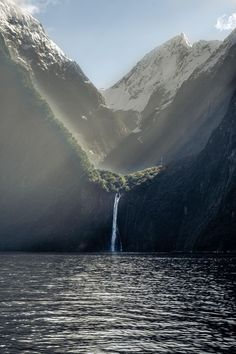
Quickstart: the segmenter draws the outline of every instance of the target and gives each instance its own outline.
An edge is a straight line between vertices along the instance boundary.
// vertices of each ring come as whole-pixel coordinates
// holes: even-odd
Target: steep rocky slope
[[[121,198],[118,219],[124,249],[130,251],[236,251],[236,206],[235,201],[236,179],[236,90],[224,119],[220,125],[212,134],[205,149],[197,156],[170,165],[151,181],[135,188]]]
[[[160,93],[158,90],[152,94],[146,107],[142,114],[142,119],[139,129],[121,142],[104,161],[104,165],[116,170],[125,171],[125,172],[147,167],[151,165],[159,164],[162,157],[166,163],[199,152],[204,147],[211,133],[218,125],[221,121],[225,113],[235,85],[236,71],[235,67],[236,49],[236,32],[234,31],[204,63],[194,70],[188,79],[184,81],[180,87],[176,91],[172,101],[167,107],[161,110],[157,109],[158,102],[160,101]]]
[[[1,109],[0,130],[0,162],[1,166],[0,185],[0,251],[12,250],[19,251],[109,251],[112,220],[113,203],[115,192],[118,188],[127,188],[125,178],[105,171],[97,171],[89,161],[68,127],[52,110],[46,100],[42,98],[32,81],[32,74],[27,63],[20,58],[16,59],[12,52],[15,48],[10,47],[9,40],[0,33],[0,105]],[[145,179],[155,174],[155,169],[150,169],[145,176],[141,173],[129,178],[129,184],[142,183]]]
[[[88,79],[77,64],[66,56],[50,39],[45,32],[41,24],[29,14],[23,11],[9,0],[2,0],[0,3],[0,30],[10,50],[12,58],[23,64],[30,73],[36,88],[49,105],[51,109],[73,135],[78,142],[86,151],[90,158],[95,162],[105,156],[111,149],[115,147],[118,141],[126,134],[126,130],[120,122],[106,106],[102,96]]]
[[[2,36],[0,34],[0,105],[1,109],[0,130],[0,162],[1,166],[0,183],[0,250],[61,250],[65,251],[86,250],[106,250],[109,246],[110,227],[112,219],[113,193],[109,194],[100,184],[91,181],[97,179],[95,171],[88,161],[86,156],[71,135],[60,123],[53,114],[46,102],[42,100],[32,85],[27,70],[12,61]]]

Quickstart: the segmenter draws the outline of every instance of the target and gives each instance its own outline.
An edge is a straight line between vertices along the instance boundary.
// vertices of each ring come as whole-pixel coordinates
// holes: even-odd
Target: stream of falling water
[[[119,201],[121,197],[121,195],[120,193],[116,193],[114,202],[113,213],[113,220],[112,229],[111,246],[111,252],[114,252],[121,251],[121,242],[119,245],[118,235],[117,218]]]

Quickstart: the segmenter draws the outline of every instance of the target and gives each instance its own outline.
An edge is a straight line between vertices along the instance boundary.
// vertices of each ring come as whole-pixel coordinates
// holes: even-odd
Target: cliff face
[[[0,162],[1,166],[0,183],[0,250],[59,250],[68,251],[103,250],[108,249],[108,245],[110,233],[109,229],[112,221],[113,194],[109,194],[97,184],[91,182],[90,176],[94,171],[85,154],[73,139],[70,134],[60,123],[47,105],[35,90],[25,69],[12,61],[3,38],[0,35],[0,105],[1,109],[0,130]]]
[[[236,251],[236,245],[235,235],[236,229],[236,220],[235,216],[236,210],[235,198],[236,178],[236,94],[234,94],[224,120],[211,136],[205,149],[196,157],[171,165],[148,183],[135,188],[124,196],[120,201],[119,222],[119,227],[122,237],[124,249],[130,251],[194,251],[198,250],[205,251]]]

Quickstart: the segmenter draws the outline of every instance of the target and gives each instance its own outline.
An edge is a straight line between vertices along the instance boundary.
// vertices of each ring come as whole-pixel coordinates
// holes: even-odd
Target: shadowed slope
[[[196,157],[170,165],[151,181],[148,184],[144,183],[125,195],[120,202],[119,227],[122,237],[123,250],[131,251],[236,251],[236,240],[235,236],[236,228],[236,206],[235,202],[236,176],[236,92],[232,99],[228,110],[222,123],[213,133],[205,149]]]

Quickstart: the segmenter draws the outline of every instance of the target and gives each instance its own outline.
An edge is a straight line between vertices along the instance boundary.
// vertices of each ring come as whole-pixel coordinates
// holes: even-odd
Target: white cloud
[[[215,26],[218,30],[222,31],[227,30],[232,30],[236,28],[236,13],[234,13],[229,16],[225,15],[225,14],[221,16],[217,19],[217,22]]]
[[[18,5],[18,6],[32,14],[38,13],[40,10],[39,6],[38,6],[37,2],[29,0],[11,0],[11,2],[12,2]]]
[[[12,2],[18,5],[18,6],[32,14],[35,14],[40,12],[46,8],[47,6],[52,4],[54,5],[60,1],[58,0],[9,0]]]

